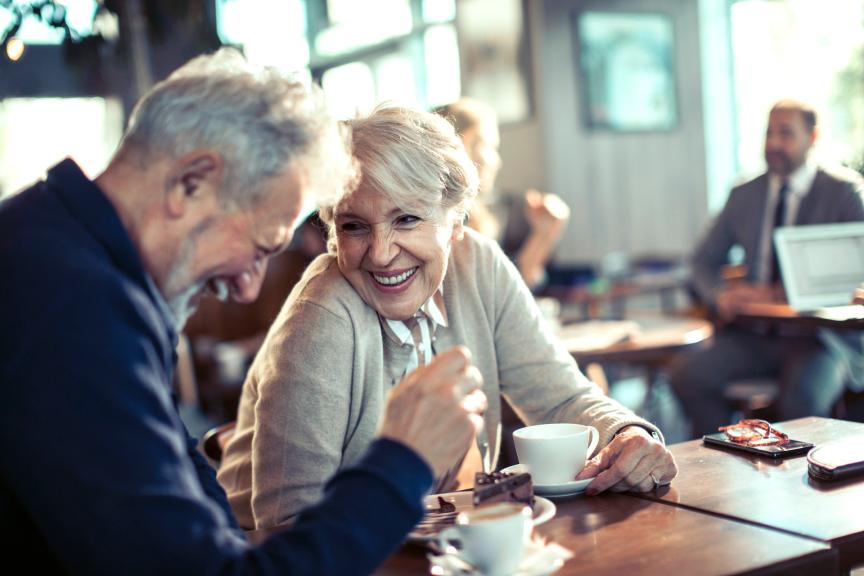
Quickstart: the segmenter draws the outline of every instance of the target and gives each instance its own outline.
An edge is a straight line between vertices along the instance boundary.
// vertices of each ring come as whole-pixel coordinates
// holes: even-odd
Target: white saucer
[[[588,486],[594,479],[594,477],[581,480],[555,484],[534,484],[533,489],[535,494],[551,498],[561,498],[583,494]],[[517,464],[505,468],[500,471],[503,473],[512,473],[516,474],[530,471],[524,464]]]
[[[554,543],[548,543],[535,537],[531,542],[526,543],[524,556],[517,570],[513,576],[547,576],[557,571],[563,565],[565,561],[573,557],[573,552]],[[438,555],[434,554],[427,555],[431,565],[438,569],[432,573],[444,576],[475,576],[480,574],[475,568],[462,559],[461,555],[453,549],[449,549],[447,553]]]
[[[473,493],[470,489],[465,491],[429,495],[425,499],[427,514],[408,536],[409,540],[417,542],[426,542],[435,540],[439,531],[447,526],[452,525],[458,512],[473,507]],[[554,503],[544,497],[536,496],[533,508],[533,525],[538,526],[554,517],[557,509]],[[455,511],[451,513],[437,514],[433,512],[439,508],[438,496],[455,506]]]

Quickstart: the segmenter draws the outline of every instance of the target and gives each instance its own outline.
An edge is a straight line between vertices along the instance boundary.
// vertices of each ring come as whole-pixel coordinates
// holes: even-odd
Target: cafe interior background
[[[571,316],[618,320],[653,313],[699,315],[687,289],[686,258],[735,183],[763,171],[762,149],[768,108],[778,98],[792,96],[814,104],[822,115],[818,159],[864,171],[864,0],[108,0],[0,1],[0,199],[15,194],[65,156],[73,156],[92,177],[104,167],[118,143],[129,112],[138,96],[189,58],[227,44],[239,47],[250,60],[271,65],[321,84],[331,107],[343,119],[369,110],[382,100],[395,100],[430,109],[469,95],[492,105],[500,118],[502,167],[494,194],[506,200],[532,187],[559,195],[571,207],[571,218],[550,267],[550,294],[563,297],[562,312]],[[190,321],[181,345],[177,382],[190,429],[197,434],[234,417],[246,367],[295,280],[320,247],[320,231],[311,226],[300,231],[290,249],[272,263],[260,299],[251,306],[207,301]],[[656,420],[671,441],[683,439],[680,412],[667,388],[662,369],[624,363],[601,366],[612,395]],[[864,420],[860,399],[849,398],[844,418]],[[636,277],[645,289],[615,293],[616,285]]]

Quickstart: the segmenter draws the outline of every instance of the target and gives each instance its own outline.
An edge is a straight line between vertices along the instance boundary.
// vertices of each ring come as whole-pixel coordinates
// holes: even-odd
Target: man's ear
[[[810,139],[810,146],[813,146],[815,144],[819,137],[819,130],[818,126],[814,126],[811,132]]]
[[[166,185],[165,204],[166,210],[171,217],[178,218],[182,217],[190,207],[192,202],[209,201],[217,201],[223,178],[224,168],[224,162],[221,155],[211,150],[202,149],[193,151],[181,157],[174,162],[167,176]]]

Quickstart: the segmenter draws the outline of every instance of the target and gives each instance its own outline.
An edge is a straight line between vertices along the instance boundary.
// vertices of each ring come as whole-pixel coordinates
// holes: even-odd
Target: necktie
[[[775,211],[772,232],[772,238],[774,230],[785,225],[786,210],[789,187],[787,183],[783,183],[779,190],[777,202],[775,207]],[[779,263],[772,239],[772,257],[771,273],[770,277],[771,283],[775,283],[779,281],[780,277],[780,270]]]

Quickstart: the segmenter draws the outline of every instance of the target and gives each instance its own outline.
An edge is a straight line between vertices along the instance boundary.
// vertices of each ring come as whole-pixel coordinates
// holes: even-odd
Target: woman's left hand
[[[631,491],[648,492],[659,486],[668,485],[677,474],[677,468],[673,456],[663,444],[652,436],[646,429],[638,426],[627,426],[618,433],[611,442],[586,464],[585,469],[575,478],[579,480],[597,476],[587,489],[587,493],[592,495],[608,490],[615,492]]]

